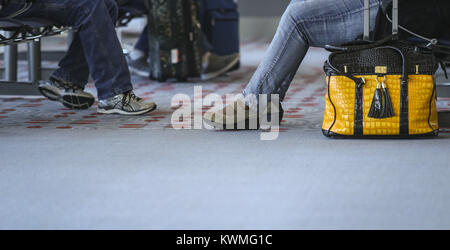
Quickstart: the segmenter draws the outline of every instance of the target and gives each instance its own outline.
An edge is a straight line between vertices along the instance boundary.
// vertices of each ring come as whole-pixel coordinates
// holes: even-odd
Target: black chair
[[[40,39],[43,37],[56,35],[70,28],[66,27],[63,27],[45,19],[39,18],[0,18],[0,29],[4,34],[0,36],[0,46],[6,46],[4,52],[5,74],[5,81],[0,81],[0,93],[6,95],[35,95],[39,94],[36,86],[38,81],[42,79],[41,70],[41,52]],[[18,59],[17,44],[28,42],[28,52],[29,82],[17,82],[17,65]]]
[[[52,21],[40,18],[0,18],[0,30],[6,34],[0,34],[0,46],[6,46],[4,52],[4,61],[5,67],[4,80],[0,82],[0,94],[5,95],[38,95],[37,86],[37,82],[43,78],[42,74],[41,59],[42,57],[40,39],[43,37],[58,35],[65,31],[70,29],[70,27],[65,27],[52,22]],[[18,64],[18,55],[17,44],[28,42],[28,52],[29,82],[17,82]],[[143,9],[138,9],[122,5],[119,9],[119,18],[117,24],[118,27],[125,27],[132,19],[144,16],[147,12]]]

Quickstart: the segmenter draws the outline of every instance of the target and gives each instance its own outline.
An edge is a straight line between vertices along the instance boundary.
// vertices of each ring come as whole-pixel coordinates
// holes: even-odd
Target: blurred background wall
[[[269,41],[272,39],[277,27],[281,16],[291,0],[237,0],[240,14],[240,33],[242,42],[251,41]],[[135,19],[125,28],[120,30],[126,33],[130,33],[136,36],[141,32],[147,21],[143,19]],[[213,2],[218,0],[209,0]]]
[[[256,41],[271,41],[278,25],[280,18],[290,1],[291,0],[237,0],[240,14],[240,34],[241,42]],[[147,22],[146,18],[136,18],[127,27],[118,29],[117,31],[125,49],[130,49],[132,48],[137,37],[142,31]],[[42,43],[43,50],[58,51],[65,51],[67,47],[58,44],[65,44],[66,40],[66,33],[60,36],[44,38],[46,42]],[[19,51],[26,51],[26,44],[19,44]],[[3,51],[3,47],[0,47],[0,55]],[[209,0],[213,2],[218,0]]]
[[[280,18],[290,1],[291,0],[238,0],[240,15],[241,13],[241,29],[240,27],[241,41],[243,42],[255,40],[271,40],[277,28]]]

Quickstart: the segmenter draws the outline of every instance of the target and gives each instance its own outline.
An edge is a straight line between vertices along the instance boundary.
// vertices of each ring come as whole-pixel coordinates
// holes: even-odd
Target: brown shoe
[[[217,129],[232,130],[255,130],[260,129],[260,121],[258,112],[248,107],[245,103],[239,99],[232,103],[228,105],[223,108],[218,110],[207,111],[203,118],[206,123],[211,126]],[[275,112],[271,112],[271,105],[267,105],[267,108],[265,114],[267,114],[267,121],[271,121],[271,117],[274,115],[279,115],[279,124],[281,122],[284,112],[280,102],[279,109],[274,111]]]

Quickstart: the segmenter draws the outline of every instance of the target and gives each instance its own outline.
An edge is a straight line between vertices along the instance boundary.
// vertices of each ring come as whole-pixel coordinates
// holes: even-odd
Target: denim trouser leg
[[[243,96],[265,94],[279,94],[282,101],[291,82],[310,46],[319,47],[323,47],[327,44],[333,44],[337,45],[354,40],[357,36],[362,34],[363,30],[363,23],[364,7],[363,0],[346,0],[342,1],[328,0],[316,0],[312,1],[304,0],[293,0],[288,7],[282,17],[275,36],[264,58],[244,91]],[[379,0],[371,0],[371,25],[373,30],[379,4]],[[249,105],[255,108],[255,103],[249,98]]]
[[[143,52],[147,55],[149,50],[149,46],[148,33],[147,27],[146,25],[138,39],[137,43],[136,43],[134,48]],[[145,6],[144,0],[129,0],[126,5],[127,6],[139,9],[146,9],[146,4]]]
[[[70,46],[68,51],[63,59],[59,62],[57,70],[52,73],[52,76],[58,79],[62,79],[69,82],[77,85],[83,88],[87,84],[89,75],[89,68],[86,61],[81,44],[80,38],[75,32],[74,38]]]
[[[122,51],[122,48],[115,31],[114,21],[111,18],[106,3],[113,0],[84,0],[81,2],[95,2],[86,5],[86,10],[84,18],[79,19],[80,22],[76,24],[85,56],[87,58],[89,69],[95,82],[98,93],[98,98],[101,100],[132,90],[130,75],[126,61]],[[69,0],[73,2],[78,0]]]
[[[73,80],[86,81],[86,72],[90,72],[95,82],[99,99],[104,99],[132,90],[131,80],[126,61],[122,51],[121,45],[117,37],[115,30],[114,21],[111,17],[117,18],[117,7],[114,0],[35,0],[32,8],[23,15],[25,16],[46,18],[53,21],[61,25],[72,26],[77,32],[78,39],[74,40],[75,44],[71,48],[67,57],[63,60],[57,73]],[[22,4],[24,0],[11,0],[7,8],[16,8]],[[84,65],[86,61],[88,70]],[[115,15],[111,15],[114,11]]]
[[[149,47],[148,30],[148,26],[146,25],[139,37],[137,42],[136,43],[134,48],[141,51],[145,53],[145,55],[148,55],[149,51]]]
[[[82,45],[79,34],[75,32],[73,40],[70,45],[69,49],[65,56],[59,63],[59,68],[51,75],[54,77],[65,80],[78,85],[83,88],[87,84],[90,72],[89,73],[89,68],[84,55]],[[109,0],[104,2],[105,3],[109,11],[110,16],[114,24],[118,17],[118,12],[117,7],[114,2]]]

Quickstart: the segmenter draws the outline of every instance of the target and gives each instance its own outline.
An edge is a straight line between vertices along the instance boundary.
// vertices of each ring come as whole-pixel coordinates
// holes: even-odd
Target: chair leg
[[[42,71],[41,62],[41,43],[39,39],[36,40],[27,44],[28,48],[28,58],[29,76],[29,80],[34,83],[35,83],[40,80],[42,80],[42,76],[41,69]]]
[[[18,48],[17,44],[12,44],[14,45],[9,45],[5,47],[4,53],[5,73],[5,79],[6,81],[10,81],[12,82],[17,81],[18,55]]]

